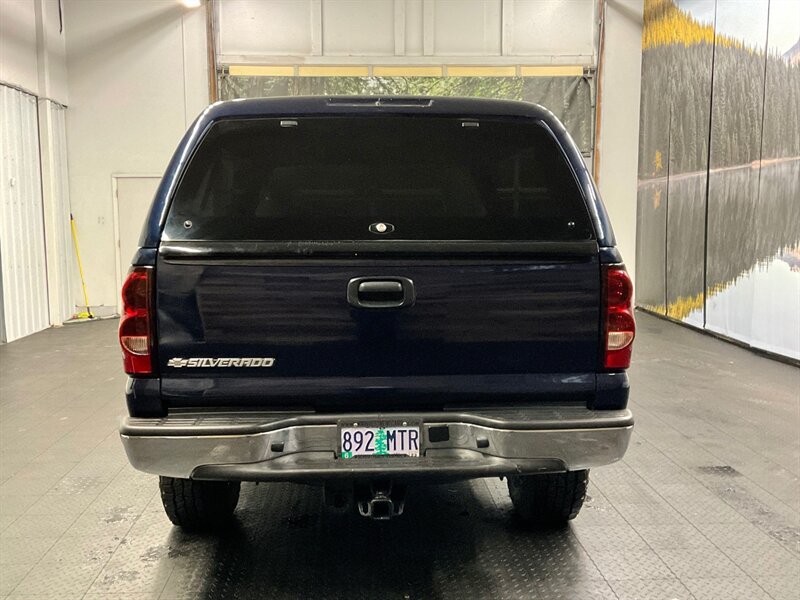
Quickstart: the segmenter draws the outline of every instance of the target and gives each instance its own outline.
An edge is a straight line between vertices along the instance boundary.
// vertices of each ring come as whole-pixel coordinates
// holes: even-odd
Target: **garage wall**
[[[59,15],[59,0],[0,0],[0,82],[23,89],[32,95],[48,97],[67,106],[68,100],[64,29],[65,25]],[[47,66],[46,81],[42,81],[44,66],[38,54],[43,47],[47,49]],[[44,24],[40,35],[41,39],[37,42],[37,20]]]
[[[2,339],[12,340],[54,324],[58,325],[73,314],[69,265],[74,261],[69,238],[64,236],[64,227],[68,226],[69,200],[66,190],[66,144],[63,123],[64,104],[68,102],[65,49],[65,27],[58,0],[10,0],[0,2],[0,82],[3,86],[4,109],[3,130],[3,172],[15,181],[2,178],[4,205],[3,261],[4,327]]]
[[[600,128],[596,143],[595,174],[600,192],[613,224],[618,245],[630,274],[634,278],[636,271],[636,220],[640,85],[641,77],[641,44],[643,17],[643,5],[641,0],[608,0],[605,10],[605,38],[603,62],[600,74],[601,103],[599,116]]]
[[[13,1],[11,2],[0,2],[0,80],[8,84],[12,84],[23,88],[33,93],[38,92],[38,79],[36,47],[36,29],[34,5],[34,1]]]
[[[116,312],[118,288],[116,278],[115,235],[112,202],[112,174],[160,175],[187,126],[208,103],[208,83],[205,8],[187,9],[176,1],[130,0],[65,0],[64,8],[69,28],[66,47],[69,78],[70,102],[67,119],[71,203],[78,229],[90,303],[98,315]],[[137,229],[140,224],[123,224]]]

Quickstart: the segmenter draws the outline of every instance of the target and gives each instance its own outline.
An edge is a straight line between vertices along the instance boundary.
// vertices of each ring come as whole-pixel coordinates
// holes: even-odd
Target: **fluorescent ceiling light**
[[[196,8],[201,6],[202,0],[181,0],[182,4],[186,7],[189,8]]]

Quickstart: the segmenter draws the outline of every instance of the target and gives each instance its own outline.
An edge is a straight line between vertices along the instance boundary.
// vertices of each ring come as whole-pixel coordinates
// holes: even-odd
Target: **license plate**
[[[342,459],[367,456],[383,456],[396,455],[418,457],[420,453],[420,427],[416,425],[391,425],[347,424],[339,427],[340,449],[340,455]]]

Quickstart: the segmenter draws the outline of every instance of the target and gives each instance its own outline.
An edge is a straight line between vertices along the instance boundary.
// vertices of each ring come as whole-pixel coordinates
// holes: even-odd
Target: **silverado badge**
[[[231,367],[254,368],[267,368],[274,366],[275,358],[249,358],[237,357],[215,358],[202,358],[198,357],[188,358],[175,357],[168,360],[167,367],[181,368],[185,367],[194,368],[226,368]]]

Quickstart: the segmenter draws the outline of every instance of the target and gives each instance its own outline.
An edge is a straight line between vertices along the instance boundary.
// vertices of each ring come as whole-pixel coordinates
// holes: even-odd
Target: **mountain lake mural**
[[[637,304],[645,309],[737,340],[749,345],[800,361],[800,1],[784,0],[645,0],[643,44],[637,231]]]

